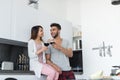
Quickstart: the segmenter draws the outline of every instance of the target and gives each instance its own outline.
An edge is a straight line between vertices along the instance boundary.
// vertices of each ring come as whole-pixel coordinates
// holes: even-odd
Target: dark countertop
[[[15,70],[0,70],[0,75],[35,75],[33,71],[27,71]]]

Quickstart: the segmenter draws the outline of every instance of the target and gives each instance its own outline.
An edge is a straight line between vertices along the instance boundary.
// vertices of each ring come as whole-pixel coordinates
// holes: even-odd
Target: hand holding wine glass
[[[42,51],[45,51],[49,48],[47,46],[43,46],[42,49]]]
[[[48,47],[49,45],[49,43],[44,43],[44,46]]]
[[[48,41],[51,45],[55,44],[55,43],[54,39],[49,39]]]

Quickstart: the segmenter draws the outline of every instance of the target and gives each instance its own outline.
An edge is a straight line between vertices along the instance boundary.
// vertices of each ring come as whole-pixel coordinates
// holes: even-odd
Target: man
[[[53,39],[49,39],[48,42],[52,43],[48,48],[48,50],[46,52],[46,60],[47,64],[51,65],[55,70],[59,72],[60,76],[59,74],[59,79],[57,80],[75,80],[75,78],[74,74],[71,70],[70,64],[69,61],[69,57],[72,57],[73,56],[72,49],[69,45],[68,41],[60,37],[61,25],[57,23],[53,23],[50,25],[51,29],[50,28],[51,35]]]

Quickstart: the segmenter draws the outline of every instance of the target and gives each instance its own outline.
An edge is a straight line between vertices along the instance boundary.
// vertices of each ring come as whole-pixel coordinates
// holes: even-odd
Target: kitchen
[[[7,78],[8,76],[12,77],[20,79],[19,80],[24,79],[28,76],[32,76],[31,80],[33,80],[35,77],[36,76],[32,74],[34,73],[26,70],[28,70],[27,64],[28,66],[28,62],[26,62],[27,58],[23,60],[25,60],[26,64],[24,65],[25,67],[26,68],[22,67],[23,68],[19,67],[22,65],[23,67],[23,64],[19,65],[17,64],[21,63],[21,59],[24,57],[27,57],[27,53],[26,49],[27,43],[30,37],[30,31],[31,27],[37,24],[44,26],[45,32],[45,38],[44,38],[46,41],[46,38],[50,38],[50,34],[49,29],[50,29],[49,24],[53,22],[57,22],[61,24],[62,26],[66,26],[62,28],[62,32],[61,36],[62,36],[65,38],[69,39],[69,40],[71,44],[69,45],[72,45],[72,24],[71,22],[66,20],[63,18],[61,18],[65,15],[62,16],[60,12],[63,12],[61,7],[61,10],[59,13],[60,16],[58,17],[53,14],[48,13],[44,8],[49,2],[46,3],[45,1],[39,1],[39,4],[40,6],[38,9],[34,7],[34,2],[33,4],[29,4],[29,0],[5,0],[1,2],[1,6],[0,11],[1,9],[1,16],[0,14],[1,20],[0,18],[1,23],[1,27],[0,32],[1,32],[0,36],[1,46],[1,69],[3,69],[1,72],[1,79],[2,79],[6,77]],[[6,68],[2,66],[5,66],[6,63],[7,65],[6,64],[7,67],[9,63],[11,67],[12,65],[13,67],[12,63],[8,62],[5,61],[8,60],[6,61],[11,60],[9,61],[14,62],[14,68],[10,68],[10,70],[14,70],[9,72],[4,70],[6,69]],[[60,1],[61,3],[59,6],[63,5],[63,7],[67,4],[62,1]],[[55,6],[51,6],[52,4],[51,2],[46,8],[46,10],[49,6],[53,7]],[[25,77],[15,77],[18,76],[23,76],[26,75]],[[69,27],[69,31],[66,32],[66,31]],[[15,74],[22,74],[20,75],[13,75]],[[56,0],[55,3],[58,3]],[[41,7],[42,6],[43,6],[43,10]],[[58,10],[56,7],[56,11]],[[64,15],[66,12],[65,10]],[[10,56],[13,55],[15,56]],[[65,32],[66,34],[64,34]],[[6,56],[7,54],[7,58]],[[46,5],[43,5],[44,4]],[[4,50],[6,51],[3,51]],[[8,67],[7,68],[8,70]],[[19,71],[20,70],[22,71]]]
[[[63,27],[61,36],[70,40],[71,45],[75,45],[71,43],[75,41],[73,41],[73,31],[72,27],[76,27],[82,31],[82,45],[83,65],[83,74],[76,74],[76,78],[79,79],[85,79],[89,78],[92,74],[100,70],[104,72],[103,76],[110,76],[111,72],[112,66],[119,66],[119,47],[120,39],[118,35],[120,34],[119,28],[120,24],[119,23],[120,19],[119,10],[120,6],[118,5],[113,5],[111,4],[111,0],[89,0],[91,1],[85,0],[59,0],[61,1],[55,0],[51,1],[47,0],[39,0],[37,9],[33,2],[33,4],[29,4],[29,0],[2,0],[0,4],[0,8],[1,12],[0,19],[1,23],[0,24],[0,38],[4,39],[13,40],[20,42],[26,43],[29,39],[30,30],[33,25],[40,24],[44,26],[45,28],[45,39],[50,38],[49,29],[49,24],[53,22],[59,22]],[[95,51],[91,49],[98,47],[101,47],[103,42],[105,42],[105,45],[112,45],[111,51],[112,57],[110,57],[107,55],[104,57],[99,56],[99,51]],[[31,72],[32,75],[27,75],[23,77],[27,77],[29,76],[32,80],[33,80],[34,76]],[[16,76],[19,77],[19,80],[25,80],[24,78],[19,75]],[[3,75],[1,76],[6,76],[8,77],[10,75]]]

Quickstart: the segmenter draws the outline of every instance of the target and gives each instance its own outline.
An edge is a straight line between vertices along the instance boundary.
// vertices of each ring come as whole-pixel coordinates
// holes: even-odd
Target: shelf
[[[73,39],[80,39],[81,41],[82,36],[73,36]]]

